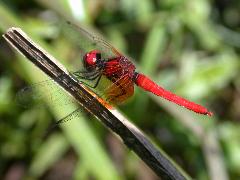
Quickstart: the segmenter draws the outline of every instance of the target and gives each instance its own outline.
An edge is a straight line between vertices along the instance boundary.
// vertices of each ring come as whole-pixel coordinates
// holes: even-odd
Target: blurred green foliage
[[[97,1],[91,0],[57,0],[53,1],[39,0],[22,1],[18,0],[1,0],[0,5],[0,30],[3,34],[10,27],[14,26],[21,27],[32,38],[44,48],[63,63],[70,66],[69,57],[74,55],[74,45],[60,35],[56,24],[59,19],[74,19],[84,26],[90,26],[105,35],[112,44],[133,59],[138,69],[151,77],[164,87],[178,94],[205,105],[215,112],[213,117],[209,118],[194,114],[137,89],[133,98],[120,107],[121,111],[143,130],[158,146],[163,148],[173,160],[177,162],[190,176],[196,179],[213,179],[214,166],[209,165],[209,159],[204,150],[211,143],[204,143],[204,138],[201,133],[216,132],[215,140],[219,145],[218,159],[223,162],[222,171],[231,179],[240,179],[240,107],[240,5],[239,1],[175,0],[101,0]],[[46,78],[43,74],[16,52],[11,50],[2,38],[0,44],[0,171],[0,178],[51,179],[87,179],[91,178],[100,179],[156,179],[155,175],[109,131],[87,114],[83,113],[76,119],[63,125],[58,129],[53,130],[46,136],[46,131],[52,123],[73,110],[76,105],[70,105],[58,108],[46,100],[46,104],[51,108],[41,108],[35,106],[25,109],[15,103],[15,94],[28,83],[38,82]]]

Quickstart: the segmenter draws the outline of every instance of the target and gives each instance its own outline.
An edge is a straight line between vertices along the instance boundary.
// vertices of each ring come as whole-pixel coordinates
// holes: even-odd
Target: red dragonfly
[[[83,29],[74,24],[70,24],[71,29],[77,30],[79,37],[72,39],[76,42],[77,40],[80,46],[82,70],[80,70],[70,73],[74,76],[81,82],[85,84],[91,88],[104,99],[111,104],[119,104],[123,102],[133,95],[134,91],[134,84],[146,91],[150,92],[167,100],[177,104],[197,113],[210,116],[214,115],[206,108],[200,105],[185,99],[171,92],[166,90],[151,80],[150,78],[143,74],[136,71],[135,65],[125,56],[118,52],[115,48],[105,41],[98,37],[94,36]]]

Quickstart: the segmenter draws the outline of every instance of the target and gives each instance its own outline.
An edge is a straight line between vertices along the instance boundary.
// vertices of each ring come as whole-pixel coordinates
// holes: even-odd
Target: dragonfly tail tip
[[[213,112],[208,111],[206,114],[207,115],[211,117],[212,115],[213,117]]]

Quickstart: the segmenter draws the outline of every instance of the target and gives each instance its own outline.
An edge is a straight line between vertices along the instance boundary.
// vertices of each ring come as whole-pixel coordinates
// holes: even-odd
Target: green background
[[[240,2],[236,1],[212,0],[115,0],[87,0],[83,1],[59,0],[9,0],[0,0],[0,30],[2,34],[10,27],[21,27],[31,38],[64,64],[70,66],[68,59],[76,53],[75,45],[60,35],[57,24],[60,19],[73,19],[81,25],[90,27],[103,36],[120,51],[132,58],[138,70],[146,74],[163,87],[191,100],[204,105],[214,112],[214,117],[208,117],[196,114],[152,95],[136,87],[134,96],[123,105],[119,106],[120,111],[142,130],[158,147],[162,149],[183,169],[192,177],[196,179],[240,179],[240,57],[239,53],[240,41]],[[29,108],[24,108],[18,105],[15,100],[16,93],[25,86],[47,78],[23,57],[11,49],[1,37],[0,44],[0,179],[149,179],[157,179],[156,175],[114,135],[91,116],[84,112],[73,120],[54,129],[46,135],[46,131],[54,122],[73,110],[76,106],[72,104],[59,107],[48,99],[44,99],[49,108],[41,108],[37,105],[33,105]],[[63,94],[55,92],[57,97],[66,98]],[[43,96],[49,91],[42,91]]]

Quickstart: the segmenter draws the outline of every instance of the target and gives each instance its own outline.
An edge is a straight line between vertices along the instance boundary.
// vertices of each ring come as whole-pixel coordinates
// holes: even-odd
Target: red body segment
[[[179,105],[184,107],[197,113],[206,115],[211,116],[214,114],[204,107],[200,105],[193,102],[187,100],[181,97],[180,97],[173,93],[164,89],[155,83],[145,75],[139,73],[137,76],[135,81],[136,85],[137,85],[147,91],[151,92],[156,95],[164,98]]]
[[[105,68],[103,72],[105,76],[106,75],[108,77],[110,77],[114,75],[115,74],[120,74],[121,76],[122,68],[120,65],[119,58],[115,58],[117,59],[114,59],[110,61],[109,61],[105,64]]]

